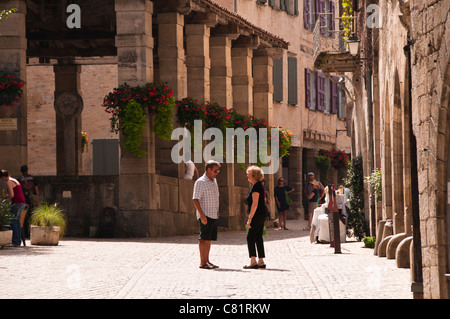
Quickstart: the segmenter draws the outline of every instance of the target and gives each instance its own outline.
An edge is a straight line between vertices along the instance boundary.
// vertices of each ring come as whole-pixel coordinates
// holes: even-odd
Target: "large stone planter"
[[[50,227],[45,227],[32,225],[31,227],[30,234],[30,241],[31,245],[58,245],[59,241],[59,239],[60,227],[56,226]]]
[[[0,231],[0,249],[7,245],[11,244],[12,240],[12,234],[13,234],[12,230],[8,230],[6,231]]]

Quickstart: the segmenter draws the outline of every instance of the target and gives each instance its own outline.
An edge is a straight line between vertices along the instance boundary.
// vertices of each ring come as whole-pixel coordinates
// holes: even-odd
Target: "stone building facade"
[[[320,148],[350,150],[350,138],[344,132],[346,128],[345,116],[334,82],[313,70],[313,31],[316,20],[337,15],[337,1],[265,1],[242,0],[238,1],[184,0],[164,1],[132,0],[100,1],[80,0],[81,29],[68,29],[65,19],[70,15],[57,0],[42,4],[37,1],[9,0],[1,3],[0,8],[19,8],[17,12],[0,25],[0,66],[11,68],[27,81],[20,108],[13,110],[0,110],[1,117],[18,119],[17,130],[0,131],[0,152],[7,155],[0,158],[0,166],[18,175],[18,168],[25,162],[39,179],[46,199],[62,203],[69,215],[69,233],[73,235],[93,234],[102,227],[102,221],[114,215],[114,232],[116,236],[157,236],[192,233],[197,230],[191,197],[193,182],[182,179],[184,167],[170,161],[170,151],[175,142],[162,141],[153,134],[150,119],[145,130],[144,147],[149,153],[148,157],[139,159],[121,151],[117,143],[111,145],[112,153],[106,153],[106,162],[114,162],[117,168],[111,176],[97,170],[97,150],[123,138],[111,133],[107,114],[101,106],[104,96],[119,84],[140,85],[150,82],[166,81],[173,90],[177,100],[190,95],[203,102],[213,101],[244,114],[266,119],[271,126],[281,126],[293,133],[293,141],[289,158],[285,158],[277,174],[268,176],[269,193],[278,177],[284,176],[295,189],[290,217],[297,218],[304,214],[302,188],[307,171],[317,171],[314,160]],[[242,171],[235,164],[224,164],[218,178],[221,194],[221,225],[228,229],[241,229],[244,224],[246,210],[242,200],[248,192],[248,183]],[[77,115],[65,114],[58,101],[61,96],[68,99],[80,96],[83,104],[77,106]],[[86,131],[91,142],[87,152],[82,153],[79,136],[80,131]],[[334,41],[331,22],[321,37]],[[332,168],[328,181],[336,184],[339,173]],[[272,200],[271,213],[275,218],[275,206]],[[103,197],[99,203],[93,204],[97,196]],[[199,172],[203,173],[203,164],[198,164]]]
[[[358,54],[352,58],[358,65],[347,77],[346,86],[351,93],[347,110],[351,113],[352,139],[352,155],[363,157],[364,176],[370,175],[375,168],[382,168],[382,202],[376,202],[366,184],[365,199],[366,220],[370,223],[370,233],[378,238],[375,252],[380,257],[396,259],[398,267],[411,267],[412,292],[416,298],[448,298],[450,265],[448,185],[448,158],[449,56],[449,1],[411,1],[398,0],[394,1],[353,1],[354,33],[360,41]],[[380,24],[374,27],[374,12]]]

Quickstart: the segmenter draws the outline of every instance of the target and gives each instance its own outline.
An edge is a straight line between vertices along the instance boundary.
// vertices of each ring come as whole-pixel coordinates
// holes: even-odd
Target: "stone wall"
[[[449,147],[448,148],[449,126],[449,93],[450,79],[449,60],[450,38],[450,2],[445,0],[435,1],[416,0],[410,1],[411,17],[411,35],[413,40],[412,53],[412,96],[414,132],[417,138],[420,211],[423,268],[424,298],[449,298],[449,284],[445,274],[450,272],[449,263],[449,245],[448,240],[449,232],[448,221],[447,182],[449,173],[447,168]]]
[[[54,101],[55,79],[52,65],[40,65],[33,60],[27,65],[28,109],[27,123],[28,127],[28,165],[32,173],[36,175],[56,175],[56,115],[54,107]],[[117,84],[117,65],[83,65],[81,69],[81,93],[84,104],[82,115],[82,130],[87,132],[91,144],[94,139],[119,139],[118,135],[110,132],[109,115],[102,106],[103,99]],[[93,171],[93,148],[90,144],[87,152],[82,155],[82,175],[91,175]]]

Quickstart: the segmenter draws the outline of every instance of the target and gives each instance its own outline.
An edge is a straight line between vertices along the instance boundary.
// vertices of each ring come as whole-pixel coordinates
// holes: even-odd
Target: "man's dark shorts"
[[[201,219],[198,219],[200,227],[200,234],[199,239],[203,240],[212,241],[216,241],[217,239],[218,219],[214,219],[207,217],[207,223],[205,226],[201,221]]]

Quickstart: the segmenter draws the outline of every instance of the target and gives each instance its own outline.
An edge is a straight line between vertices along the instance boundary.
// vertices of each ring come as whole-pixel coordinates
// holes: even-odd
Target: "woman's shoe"
[[[258,268],[265,269],[266,268],[266,264],[259,265],[258,263]]]
[[[256,263],[252,265],[246,265],[242,268],[247,269],[258,269],[259,267],[257,263]]]

